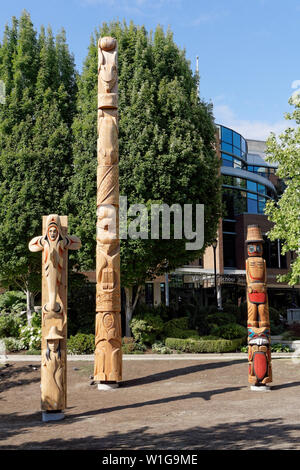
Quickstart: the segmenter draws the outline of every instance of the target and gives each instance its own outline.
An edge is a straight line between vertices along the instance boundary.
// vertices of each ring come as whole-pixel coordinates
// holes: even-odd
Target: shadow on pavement
[[[161,372],[143,377],[127,380],[123,381],[120,385],[122,387],[130,387],[135,386],[144,385],[156,382],[171,379],[180,376],[182,376],[212,369],[220,368],[242,363],[247,363],[247,358],[243,359],[231,361],[226,361],[208,362],[196,364],[192,366],[184,367]]]
[[[139,449],[154,450],[172,449],[205,450],[243,450],[250,449],[254,450],[279,449],[300,449],[299,436],[300,426],[293,424],[283,424],[282,419],[254,419],[244,421],[223,423],[215,426],[199,426],[186,429],[160,433],[155,432],[150,426],[141,427],[127,432],[118,431],[105,434],[104,428],[102,437],[97,437],[91,434],[82,438],[64,439],[60,437],[40,442],[30,442],[16,446],[12,445],[2,446],[2,449],[54,449],[99,450],[128,449],[135,450]]]

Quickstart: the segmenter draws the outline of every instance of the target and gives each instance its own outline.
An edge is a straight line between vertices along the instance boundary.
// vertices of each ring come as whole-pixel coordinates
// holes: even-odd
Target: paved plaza
[[[133,449],[160,450],[164,449],[223,450],[269,449],[300,449],[300,421],[299,417],[300,387],[300,362],[288,356],[273,359],[273,372],[274,380],[272,390],[266,393],[250,391],[247,381],[247,360],[245,354],[233,355],[204,355],[194,356],[190,359],[185,355],[177,359],[166,356],[156,358],[127,357],[123,362],[123,381],[120,387],[112,391],[99,391],[89,378],[93,373],[93,362],[86,360],[68,362],[68,406],[65,419],[59,422],[42,423],[40,407],[40,366],[37,357],[35,361],[9,360],[9,367],[0,367],[0,449]]]

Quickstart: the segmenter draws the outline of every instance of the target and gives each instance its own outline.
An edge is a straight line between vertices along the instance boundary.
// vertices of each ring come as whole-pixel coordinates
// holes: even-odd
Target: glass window
[[[227,221],[228,220],[223,220],[222,227],[223,225],[223,232],[235,232],[235,222]]]
[[[226,142],[230,144],[232,144],[232,132],[231,130],[224,127],[222,127],[222,138],[221,140]]]
[[[233,164],[234,168],[241,168],[241,161],[236,159],[235,158]]]
[[[236,155],[241,157],[241,150],[239,148],[235,147],[233,147],[233,153]]]
[[[235,178],[235,184],[240,187],[245,188],[246,188],[246,180],[242,178]]]
[[[264,167],[260,167],[259,169],[258,167],[258,173],[260,176],[267,177],[266,169]]]
[[[223,249],[224,263],[224,267],[235,267],[236,265],[235,250],[235,235],[225,234],[223,234]]]
[[[266,201],[266,199],[262,197],[259,197],[258,200],[258,213],[263,214],[264,212]]]
[[[255,199],[253,199],[248,196],[248,212],[251,213],[257,213],[257,200]]]
[[[235,132],[233,132],[233,145],[239,148],[241,147],[241,138],[239,134]]]
[[[232,157],[225,154],[222,154],[222,162],[224,166],[227,166],[232,167],[233,165],[233,160],[232,162],[233,158]]]
[[[229,143],[222,142],[221,145],[221,149],[226,152],[228,152],[232,154],[233,152],[233,150],[232,145],[228,144]]]
[[[146,283],[145,286],[145,303],[149,305],[153,305],[153,299],[154,301],[153,292],[153,283]]]
[[[241,148],[244,154],[245,152],[246,154],[246,143],[245,139],[241,138]]]
[[[248,190],[257,192],[257,184],[255,182],[247,180],[247,188]]]
[[[257,185],[257,192],[261,193],[262,194],[266,194],[266,187],[264,185],[258,184]]]
[[[164,304],[165,304],[166,299],[165,284],[166,283],[160,283],[160,289],[161,303]]]
[[[248,171],[253,172],[254,171],[253,166],[248,165],[248,169],[247,167]]]

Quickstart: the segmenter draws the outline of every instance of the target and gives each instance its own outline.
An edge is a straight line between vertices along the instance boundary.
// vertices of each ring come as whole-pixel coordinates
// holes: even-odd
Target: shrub
[[[41,354],[41,350],[35,349],[31,349],[26,351],[26,355],[39,355]]]
[[[231,323],[221,326],[216,326],[211,330],[211,334],[217,336],[221,338],[230,340],[238,338],[243,338],[244,341],[247,337],[247,329],[244,327],[235,323]]]
[[[285,332],[285,328],[283,324],[275,325],[271,320],[270,322],[270,326],[271,334],[274,335],[280,335]]]
[[[240,347],[242,343],[242,339],[227,340],[225,339],[210,339],[200,338],[200,340],[190,339],[167,338],[165,341],[165,345],[171,349],[174,349],[182,352],[191,353],[220,353],[231,352],[236,351]]]
[[[6,351],[9,352],[19,351],[25,349],[25,345],[22,339],[20,339],[13,337],[8,337],[3,339]]]
[[[14,311],[15,312],[19,312],[23,310],[26,310],[27,307],[26,302],[26,294],[21,291],[5,291],[4,293],[0,295],[0,311],[10,312]]]
[[[41,347],[41,328],[37,326],[27,326],[29,325],[21,327],[20,332],[19,339],[23,341],[25,350],[26,349],[40,349]]]
[[[279,343],[275,343],[271,345],[271,352],[290,352],[292,351],[288,345],[284,345]]]
[[[174,310],[170,307],[163,304],[160,304],[156,306],[149,305],[142,303],[144,304],[138,304],[135,309],[135,316],[140,318],[144,318],[146,314],[147,315],[158,316],[164,321],[168,320],[169,318],[174,316],[175,314]]]
[[[189,318],[187,317],[180,317],[182,318],[173,319],[167,322],[164,326],[163,333],[164,337],[183,338],[195,337],[199,337],[199,336],[196,330],[192,330],[188,329],[189,327]]]
[[[95,306],[96,284],[89,282],[85,276],[72,270],[69,275],[68,302],[68,312],[70,312],[68,319],[68,333],[70,336],[79,333],[91,334],[95,332]]]
[[[157,342],[152,345],[152,352],[159,354],[172,354],[172,353],[171,349],[166,346],[165,345],[163,342]]]
[[[300,324],[294,323],[293,325],[289,326],[288,330],[283,333],[282,338],[282,339],[289,340],[296,340],[300,339]]]
[[[146,347],[140,344],[135,342],[134,338],[130,337],[123,337],[122,340],[122,352],[125,354],[142,354],[146,348]]]
[[[4,313],[0,314],[0,338],[7,337],[18,337],[19,335],[19,331],[21,323],[20,319],[19,318],[16,314],[10,313]]]
[[[70,354],[90,354],[94,353],[95,347],[95,335],[93,334],[78,333],[75,335],[70,337],[67,341],[67,352]]]
[[[215,313],[207,315],[207,319],[208,323],[214,325],[221,326],[225,325],[229,323],[235,323],[236,321],[236,319],[234,315],[229,313],[219,312],[217,313]]]
[[[130,325],[132,332],[134,338],[137,343],[150,345],[154,343],[155,339],[162,333],[164,324],[162,320],[159,316],[150,314],[144,314],[143,318],[135,317],[131,320]]]

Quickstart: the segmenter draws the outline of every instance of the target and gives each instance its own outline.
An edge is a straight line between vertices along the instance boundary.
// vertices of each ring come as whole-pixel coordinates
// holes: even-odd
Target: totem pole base
[[[101,382],[99,383],[98,384],[98,390],[103,391],[108,391],[113,390],[119,387],[119,384],[116,382]]]
[[[43,411],[42,414],[42,420],[43,422],[58,421],[64,419],[65,417],[64,413],[61,411]]]
[[[251,391],[265,392],[269,392],[271,389],[271,387],[266,385],[251,385],[250,390],[251,388]]]

